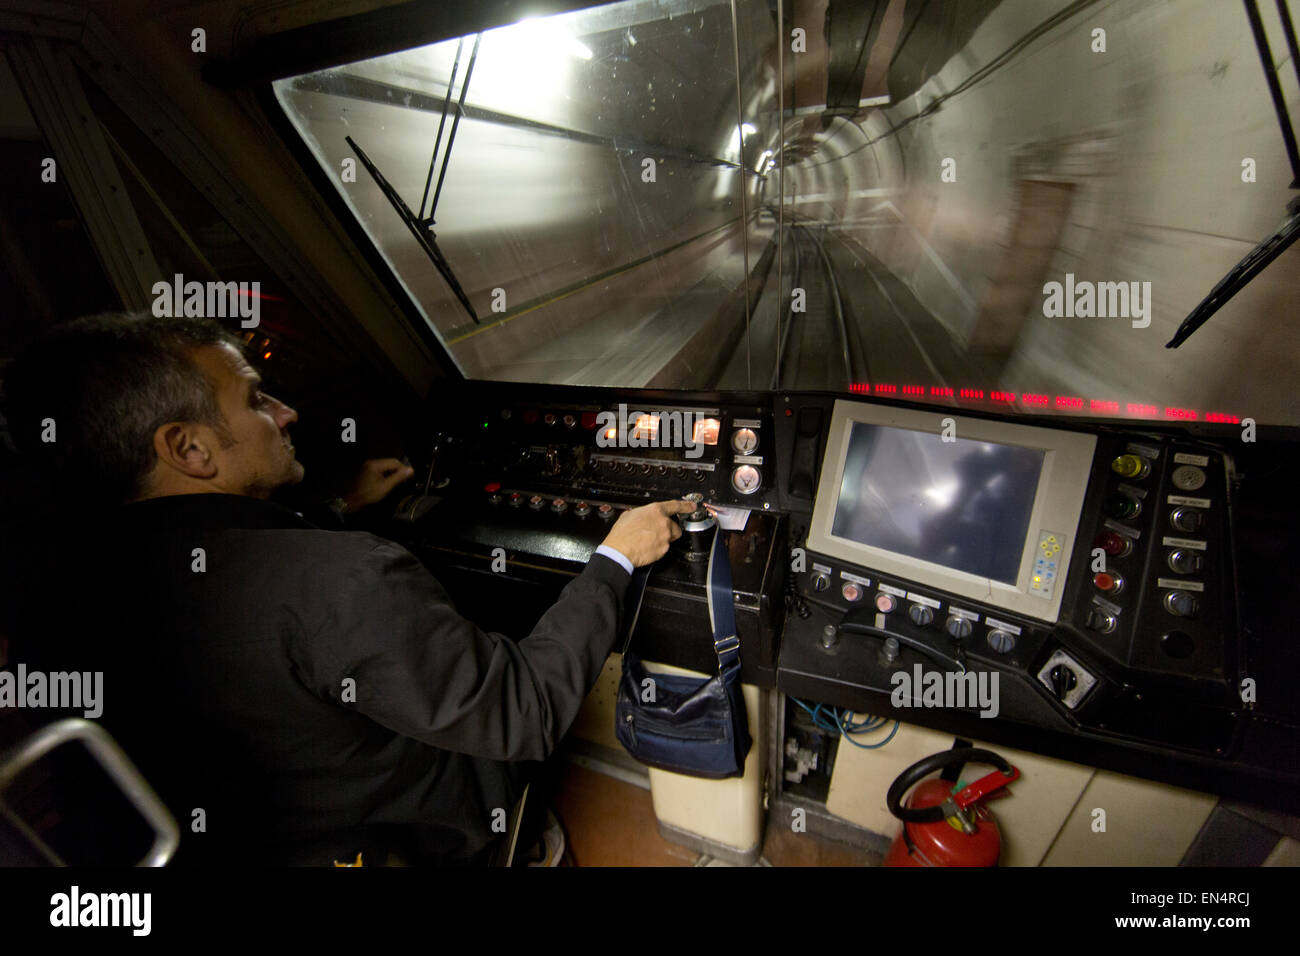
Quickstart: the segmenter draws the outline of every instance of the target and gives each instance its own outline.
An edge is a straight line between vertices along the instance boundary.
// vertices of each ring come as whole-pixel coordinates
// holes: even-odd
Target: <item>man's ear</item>
[[[154,449],[158,459],[158,466],[192,478],[209,479],[217,475],[217,465],[209,441],[201,434],[198,426],[191,422],[171,422],[158,427],[154,434]]]

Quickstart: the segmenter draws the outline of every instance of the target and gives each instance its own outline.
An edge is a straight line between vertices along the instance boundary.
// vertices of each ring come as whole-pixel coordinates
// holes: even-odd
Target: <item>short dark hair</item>
[[[210,382],[193,360],[193,352],[200,347],[228,344],[240,350],[240,340],[214,320],[117,313],[81,318],[56,327],[4,372],[5,397],[10,430],[19,449],[37,459],[57,482],[76,480],[78,485],[117,502],[131,501],[144,492],[143,481],[157,460],[152,441],[158,427],[174,420],[207,424],[225,432],[226,425]],[[49,443],[41,438],[49,418],[54,422],[55,440]]]

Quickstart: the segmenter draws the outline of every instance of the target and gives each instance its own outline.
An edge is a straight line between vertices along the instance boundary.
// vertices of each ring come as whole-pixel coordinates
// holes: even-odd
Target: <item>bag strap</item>
[[[720,528],[716,528],[711,546],[706,584],[710,622],[713,634],[714,648],[718,661],[720,675],[740,666],[739,655],[740,642],[737,633],[731,570],[726,547]],[[637,624],[652,564],[635,569],[625,599],[628,623],[622,650],[625,659]]]

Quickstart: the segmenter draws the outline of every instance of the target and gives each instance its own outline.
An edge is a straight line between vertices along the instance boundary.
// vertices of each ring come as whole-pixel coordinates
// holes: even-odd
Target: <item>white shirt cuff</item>
[[[634,567],[631,561],[618,550],[606,545],[602,544],[595,549],[595,553],[601,554],[615,561],[626,570],[629,574],[633,573]]]

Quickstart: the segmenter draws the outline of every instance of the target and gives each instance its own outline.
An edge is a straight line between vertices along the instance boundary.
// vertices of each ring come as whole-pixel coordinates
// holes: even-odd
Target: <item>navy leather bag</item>
[[[616,705],[616,736],[631,756],[646,765],[673,772],[708,778],[723,778],[743,775],[746,757],[752,744],[740,681],[740,662],[730,567],[720,529],[714,536],[709,557],[707,585],[709,612],[719,673],[708,679],[648,672],[630,646],[650,568],[638,568],[629,587],[627,605],[632,612],[623,649],[623,665]]]

